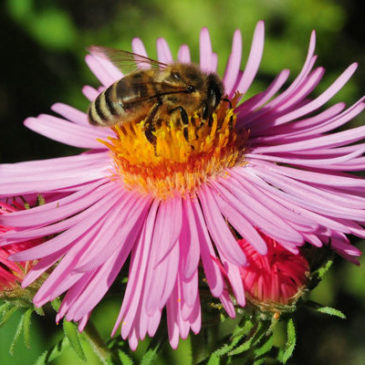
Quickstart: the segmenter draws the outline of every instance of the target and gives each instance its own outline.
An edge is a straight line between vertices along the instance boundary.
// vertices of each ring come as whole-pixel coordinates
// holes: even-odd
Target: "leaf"
[[[24,339],[25,346],[28,348],[30,348],[30,334],[31,316],[33,312],[34,311],[30,308],[24,313],[23,317],[24,317],[23,327]]]
[[[33,308],[36,313],[41,316],[44,316],[45,315],[44,311],[42,307],[37,307],[33,306],[35,307]]]
[[[120,360],[122,364],[123,365],[133,365],[134,363],[132,359],[124,352],[122,350],[118,350],[118,355]]]
[[[213,354],[219,357],[224,355],[231,351],[253,327],[253,323],[251,321],[247,320],[244,325],[243,327],[236,327],[236,328],[233,333],[232,338],[230,343],[228,343],[224,344],[221,348],[217,349]]]
[[[218,355],[212,354],[210,357],[208,362],[207,365],[219,365],[220,363],[220,357],[216,356]]]
[[[19,308],[15,306],[12,306],[10,303],[6,308],[2,310],[2,317],[0,323],[0,327],[6,323],[17,310]]]
[[[54,346],[50,349],[46,351],[40,356],[38,358],[34,364],[35,365],[43,365],[48,364],[57,358],[62,354],[64,350],[70,346],[70,343],[67,337],[63,337],[63,339],[61,340]]]
[[[86,361],[86,357],[82,348],[80,340],[80,336],[76,326],[73,322],[71,322],[64,320],[63,323],[63,327],[65,335],[68,339],[73,349],[79,357],[81,360]]]
[[[262,359],[255,360],[253,364],[254,365],[260,365],[265,364],[267,360],[266,358],[262,358]]]
[[[262,324],[264,323],[260,322],[259,322],[253,333],[250,333],[249,338],[239,346],[229,353],[229,355],[237,355],[242,353],[243,352],[250,350],[252,346],[259,343],[262,337],[266,333],[267,329],[268,328]]]
[[[19,337],[22,332],[24,320],[24,314],[23,314],[20,319],[15,333],[12,341],[10,345],[9,352],[12,356],[14,354],[14,350],[16,343],[19,338]]]
[[[148,365],[152,364],[156,357],[160,345],[159,341],[158,344],[156,346],[152,347],[150,347],[143,357],[140,363],[140,365]]]
[[[282,355],[282,362],[285,364],[292,355],[296,344],[296,336],[295,327],[292,319],[289,319],[287,326],[287,341],[285,345],[284,351]]]
[[[317,308],[317,311],[321,313],[327,314],[329,315],[338,317],[342,319],[346,319],[346,315],[342,312],[339,310],[332,307],[324,306],[326,307],[323,307]]]
[[[61,303],[61,302],[59,298],[54,299],[52,302],[51,300],[51,305],[53,309],[54,309],[57,313],[60,307]]]

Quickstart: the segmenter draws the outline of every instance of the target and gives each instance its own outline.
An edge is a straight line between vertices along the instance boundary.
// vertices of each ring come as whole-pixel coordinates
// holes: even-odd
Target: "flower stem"
[[[108,349],[106,344],[103,340],[95,327],[92,323],[93,322],[89,321],[86,326],[83,332],[87,340],[90,344],[94,352],[98,357],[100,359],[101,363],[106,365],[110,364],[111,354],[110,350]]]

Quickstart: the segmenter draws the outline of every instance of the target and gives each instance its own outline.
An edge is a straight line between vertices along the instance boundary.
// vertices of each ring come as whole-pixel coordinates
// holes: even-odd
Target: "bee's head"
[[[207,74],[201,71],[199,67],[193,64],[175,63],[176,64],[169,65],[162,74],[162,81],[167,84],[175,88],[182,88],[184,97],[184,107],[188,104],[195,106],[196,110],[202,110],[202,116],[205,120],[212,114],[219,104],[224,93],[224,89],[223,84],[219,77],[214,73]],[[189,96],[188,99],[185,97]]]

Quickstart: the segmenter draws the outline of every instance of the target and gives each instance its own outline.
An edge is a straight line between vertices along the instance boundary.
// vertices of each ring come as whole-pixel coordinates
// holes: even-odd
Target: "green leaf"
[[[338,317],[342,319],[346,319],[346,315],[344,313],[337,309],[330,307],[327,306],[323,307],[317,308],[317,311],[321,313],[327,314],[329,315]]]
[[[220,363],[220,357],[216,356],[218,355],[212,354],[210,357],[208,362],[207,365],[219,365]]]
[[[61,340],[54,346],[50,349],[46,351],[40,356],[38,358],[34,364],[35,365],[43,365],[48,364],[57,358],[62,354],[64,350],[70,346],[70,343],[67,337],[63,337],[63,339]]]
[[[284,351],[282,355],[282,362],[285,364],[292,355],[296,344],[296,335],[294,323],[292,319],[289,319],[287,326],[287,341],[285,345]]]
[[[119,349],[118,351],[118,355],[120,360],[122,364],[123,365],[133,365],[134,363],[133,361],[126,353]]]
[[[24,320],[23,324],[24,340],[25,346],[28,348],[30,348],[30,334],[31,316],[33,312],[34,311],[30,308],[23,314]]]
[[[217,349],[213,354],[219,357],[224,355],[226,354],[234,348],[253,327],[253,323],[250,321],[248,319],[242,327],[236,327],[231,338],[231,342],[229,343],[224,344],[221,348]]]
[[[18,20],[22,20],[28,16],[32,11],[32,1],[30,0],[8,0],[6,4],[7,6],[8,11],[11,16]]]
[[[51,305],[53,309],[54,309],[57,313],[60,307],[61,303],[61,302],[59,298],[54,299],[52,302],[51,300]]]
[[[145,354],[144,355],[140,363],[140,365],[148,365],[153,364],[153,362],[155,359],[160,346],[160,342],[159,342],[154,346],[149,348]]]
[[[11,305],[9,302],[4,302],[0,307],[0,317],[2,317],[8,310]]]
[[[81,359],[86,362],[86,357],[82,348],[80,340],[80,336],[76,326],[73,322],[71,322],[64,320],[63,323],[63,327],[65,335],[68,339],[73,349],[79,357]]]
[[[256,328],[253,333],[250,333],[250,337],[244,342],[233,350],[233,351],[229,352],[229,355],[237,355],[247,351],[260,342],[261,338],[264,336],[267,331],[267,326],[263,325],[263,323],[259,322]]]
[[[24,320],[24,314],[23,314],[20,319],[15,333],[12,341],[10,345],[9,352],[12,356],[14,354],[14,350],[16,343],[19,338],[19,337],[22,332]]]

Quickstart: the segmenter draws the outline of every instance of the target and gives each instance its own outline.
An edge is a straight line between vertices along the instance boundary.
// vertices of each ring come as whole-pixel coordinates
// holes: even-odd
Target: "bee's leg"
[[[162,104],[162,102],[158,101],[151,109],[144,123],[145,131],[145,135],[147,139],[150,143],[156,147],[156,136],[152,133],[156,130],[155,129],[154,119],[159,108]]]
[[[187,125],[189,122],[188,114],[182,106],[178,106],[168,111],[168,112],[170,115],[177,111],[179,111],[180,112],[181,120],[184,125]]]
[[[189,122],[189,118],[187,113],[185,109],[181,106],[179,106],[169,110],[169,113],[170,115],[175,112],[178,111],[180,112],[181,119],[179,120],[182,122],[183,126],[184,139],[185,138],[187,142],[188,140],[188,131],[187,126]]]
[[[233,107],[230,99],[226,98],[223,98],[222,101],[224,101],[228,103],[229,104],[229,108],[232,109]],[[229,122],[229,129],[232,130],[233,128],[233,118],[231,115]]]
[[[233,105],[232,107],[232,103],[231,100],[227,98],[223,98],[222,101],[224,101],[228,103],[229,104],[229,108],[232,109]]]

